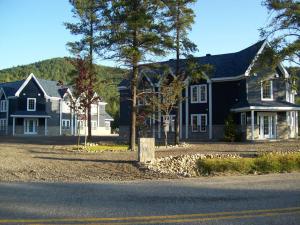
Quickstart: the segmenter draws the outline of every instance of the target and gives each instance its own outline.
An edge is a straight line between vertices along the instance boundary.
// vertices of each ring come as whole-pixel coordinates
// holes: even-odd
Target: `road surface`
[[[120,182],[86,183],[0,183],[0,224],[137,224],[250,224],[276,224],[281,225],[300,224],[300,172],[290,174],[265,175],[257,176],[236,176],[190,179],[172,180]]]

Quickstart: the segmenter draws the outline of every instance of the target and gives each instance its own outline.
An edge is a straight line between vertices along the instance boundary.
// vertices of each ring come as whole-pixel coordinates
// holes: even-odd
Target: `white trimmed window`
[[[261,99],[264,100],[273,100],[273,81],[271,80],[265,80],[267,81],[262,81],[261,84]]]
[[[105,121],[105,129],[108,130],[110,129],[110,121]]]
[[[94,130],[98,129],[97,128],[97,121],[91,121],[91,128]]]
[[[36,98],[27,98],[27,111],[36,111]]]
[[[206,103],[207,101],[207,85],[205,84],[201,84],[203,85],[192,85],[191,88],[191,103]]]
[[[197,103],[199,102],[198,87],[197,85],[193,85],[192,87],[191,85],[191,103]]]
[[[207,101],[207,85],[205,84],[202,85],[201,86],[200,84],[199,89],[200,103],[206,103]]]
[[[207,122],[207,114],[192,114],[191,116],[191,120],[192,132],[206,132]]]
[[[241,114],[241,125],[246,125],[246,121],[247,123],[246,118],[246,113],[244,112],[242,113]]]
[[[64,119],[62,121],[62,128],[65,129],[69,129],[70,127],[70,120]]]
[[[7,112],[7,100],[1,100],[0,103],[0,112]]]
[[[0,131],[6,131],[7,122],[6,119],[0,119]]]

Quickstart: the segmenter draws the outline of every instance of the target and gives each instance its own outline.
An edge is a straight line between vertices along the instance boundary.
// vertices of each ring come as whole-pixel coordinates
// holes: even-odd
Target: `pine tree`
[[[168,19],[168,25],[170,29],[170,32],[173,42],[172,50],[176,52],[176,59],[175,76],[179,77],[183,76],[183,71],[180,71],[180,58],[183,56],[187,56],[196,51],[197,49],[196,45],[188,38],[188,31],[192,30],[192,25],[194,22],[195,15],[192,6],[197,0],[164,0],[166,7],[166,16]],[[180,113],[177,109],[175,120],[175,144],[179,144],[179,123]],[[178,109],[180,104],[180,103],[179,99],[177,103]]]
[[[300,65],[300,4],[298,0],[263,0],[263,4],[269,11],[271,20],[267,26],[261,29],[261,38],[269,38],[270,40],[271,49],[264,52],[261,56],[259,62],[260,66],[265,66],[263,65],[272,66],[273,70],[281,61],[288,61]]]
[[[89,64],[88,74],[83,82],[86,89],[85,93],[88,100],[87,105],[86,103],[88,118],[87,117],[88,125],[88,139],[91,139],[91,109],[92,101],[95,91],[95,87],[97,79],[93,62],[95,53],[102,49],[101,44],[103,40],[102,37],[102,31],[105,30],[105,24],[102,19],[102,17],[107,6],[107,1],[103,0],[70,0],[70,2],[73,7],[72,11],[74,16],[78,21],[77,23],[65,23],[66,28],[74,35],[78,35],[82,38],[78,41],[70,42],[67,44],[69,47],[71,52],[77,57],[83,58],[88,60]]]
[[[137,104],[136,104],[139,67],[140,63],[147,61],[149,55],[164,55],[168,38],[166,35],[167,30],[162,15],[163,4],[158,0],[113,0],[111,3],[111,7],[109,15],[109,21],[111,21],[111,32],[108,33],[106,38],[107,42],[107,48],[114,53],[110,57],[123,64],[131,69],[131,73],[130,77],[131,83],[130,87],[131,91],[131,98],[132,102],[131,107],[131,117],[130,140],[130,144],[131,150],[135,150],[136,134],[136,126]]]

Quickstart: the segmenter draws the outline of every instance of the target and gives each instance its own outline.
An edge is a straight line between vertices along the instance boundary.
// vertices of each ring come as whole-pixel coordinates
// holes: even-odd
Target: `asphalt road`
[[[300,224],[300,173],[287,174],[254,176],[236,176],[192,179],[151,181],[117,182],[109,182],[93,184],[71,183],[0,183],[0,224],[168,224],[252,224],[262,224],[266,225],[275,224],[281,225]]]

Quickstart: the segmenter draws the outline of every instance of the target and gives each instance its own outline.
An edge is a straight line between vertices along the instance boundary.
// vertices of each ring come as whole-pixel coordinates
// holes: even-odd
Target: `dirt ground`
[[[142,179],[176,178],[176,177],[147,171],[142,169],[137,166],[137,152],[111,152],[93,153],[73,151],[70,147],[74,140],[66,137],[42,139],[20,138],[12,138],[0,137],[0,181],[40,181],[51,182],[55,181],[66,182],[96,182],[108,180],[115,181]],[[249,143],[236,144],[220,143],[205,143],[193,144],[180,148],[170,148],[166,149],[161,147],[156,150],[156,158],[173,155],[201,153],[218,153],[229,154],[234,153],[247,154],[251,154],[262,151],[275,151],[300,150],[300,141],[284,142],[258,143],[253,144]],[[108,143],[116,141],[111,137],[94,140],[101,143]]]

